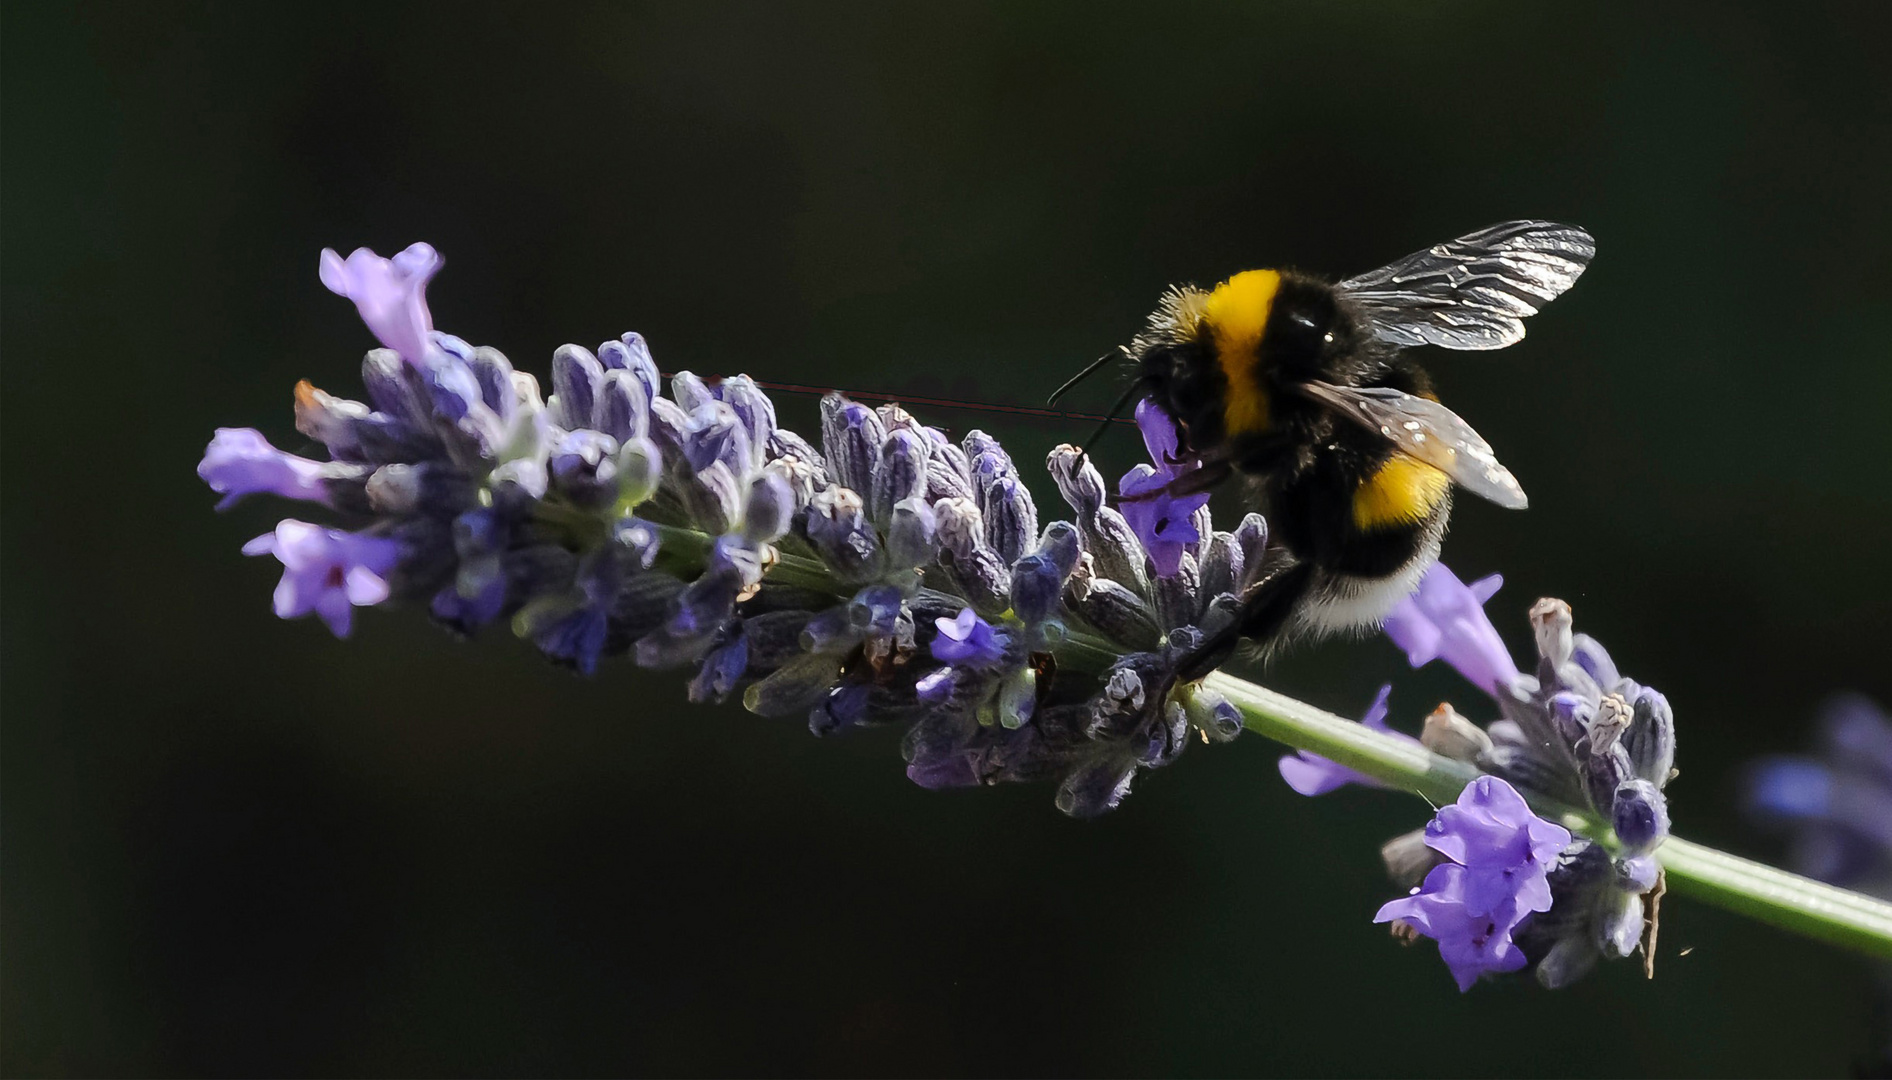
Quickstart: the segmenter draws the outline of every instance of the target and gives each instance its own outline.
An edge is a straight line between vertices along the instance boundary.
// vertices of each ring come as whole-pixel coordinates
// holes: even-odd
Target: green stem
[[[1809,879],[1672,836],[1657,852],[1672,890],[1768,924],[1885,959],[1892,959],[1892,904]],[[1242,711],[1248,729],[1293,748],[1318,754],[1397,789],[1409,791],[1436,805],[1454,800],[1479,771],[1471,765],[1435,754],[1414,742],[1375,730],[1219,671],[1204,681]],[[853,591],[833,579],[818,560],[784,551],[769,573],[770,580],[843,598]],[[1613,844],[1608,828],[1587,811],[1527,794],[1537,811],[1581,834]],[[1087,670],[1102,670],[1119,652],[1108,642],[1075,632],[1058,650],[1061,658]],[[700,563],[711,539],[691,530],[659,524],[666,556]]]
[[[1672,836],[1657,852],[1671,889],[1678,895],[1690,896],[1767,924],[1887,959],[1892,959],[1892,904],[1838,888]],[[1248,728],[1291,747],[1319,754],[1393,787],[1412,792],[1435,804],[1455,800],[1463,786],[1478,773],[1473,767],[1234,677],[1216,672],[1205,683],[1241,709]],[[1607,830],[1592,816],[1568,806],[1531,797],[1534,807],[1579,833],[1608,840]]]

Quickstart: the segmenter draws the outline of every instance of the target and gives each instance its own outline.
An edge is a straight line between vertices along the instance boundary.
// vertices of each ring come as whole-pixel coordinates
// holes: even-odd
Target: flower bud
[[[848,400],[836,392],[822,398],[823,429],[822,440],[829,471],[836,483],[859,492],[871,492],[874,465],[887,434],[881,420],[872,409]]]
[[[875,523],[884,526],[891,522],[894,503],[909,499],[924,499],[926,492],[927,439],[922,435],[908,430],[897,430],[890,434],[881,446],[873,469],[869,500],[870,516]]]
[[[1260,514],[1251,513],[1246,515],[1233,533],[1236,546],[1241,552],[1241,573],[1237,580],[1240,587],[1234,590],[1238,595],[1255,582],[1263,569],[1268,538],[1268,531],[1265,519]]]
[[[705,384],[701,378],[688,371],[678,371],[671,379],[671,397],[687,413],[693,413],[717,400],[716,396]]]
[[[1060,784],[1055,800],[1058,810],[1077,818],[1093,818],[1118,806],[1129,791],[1136,769],[1135,761],[1126,762],[1107,759],[1073,769]]]
[[[1107,489],[1104,479],[1098,469],[1078,447],[1070,444],[1060,444],[1048,454],[1046,465],[1062,496],[1082,521],[1092,516],[1105,505]]]
[[[1018,560],[1012,568],[1011,605],[1016,616],[1028,625],[1034,625],[1050,618],[1057,612],[1062,580],[1057,568],[1049,558],[1043,555],[1033,554]]]
[[[618,499],[616,456],[620,448],[615,440],[603,433],[587,429],[579,429],[570,432],[561,440],[549,459],[548,470],[553,487],[559,494],[577,505],[594,509],[612,505]]]
[[[1588,737],[1590,726],[1595,717],[1596,707],[1589,698],[1572,691],[1560,691],[1549,698],[1548,711],[1553,726],[1566,747],[1572,747]]]
[[[649,399],[644,396],[642,385],[631,373],[620,370],[605,371],[600,387],[599,397],[596,406],[596,428],[623,443],[646,435],[649,425]]]
[[[1595,944],[1584,936],[1570,936],[1558,940],[1536,967],[1535,976],[1538,982],[1547,989],[1556,990],[1575,983],[1591,970],[1599,957]]]
[[[1244,730],[1243,717],[1239,710],[1221,694],[1197,684],[1191,684],[1178,688],[1177,695],[1189,724],[1199,731],[1205,741],[1219,743],[1230,741],[1238,736]]]
[[[830,735],[863,722],[869,714],[873,690],[869,684],[851,683],[834,688],[810,710],[808,720],[810,732],[819,738]]]
[[[1572,614],[1568,603],[1552,598],[1545,598],[1537,601],[1530,610],[1529,617],[1534,631],[1539,656],[1554,670],[1568,662],[1572,654]]]
[[[620,447],[616,461],[620,511],[644,503],[656,493],[661,477],[662,465],[660,453],[652,440],[641,436],[631,438]]]
[[[1016,476],[1001,476],[986,486],[983,508],[987,543],[1005,562],[1014,562],[1030,549],[1038,534],[1037,511],[1029,491]]]
[[[1614,691],[1622,680],[1619,670],[1605,648],[1593,638],[1585,634],[1576,634],[1573,638],[1572,661],[1596,683],[1602,692]]]
[[[1392,882],[1403,889],[1417,887],[1434,866],[1446,859],[1426,843],[1427,831],[1422,828],[1399,835],[1384,843],[1380,849],[1382,861]]]
[[[1476,763],[1492,746],[1492,738],[1482,729],[1461,715],[1448,703],[1442,703],[1425,719],[1420,741],[1426,748],[1443,756],[1470,763]]]
[[[698,673],[689,684],[688,695],[691,702],[718,701],[725,700],[746,671],[749,662],[748,643],[739,626],[734,635],[726,642],[713,648],[705,655]]]
[[[1171,574],[1159,575],[1151,587],[1155,595],[1157,616],[1161,625],[1172,628],[1196,624],[1198,616],[1198,590],[1199,572],[1194,555],[1186,551],[1180,555],[1176,571]]]
[[[1661,868],[1657,860],[1649,855],[1617,859],[1613,866],[1615,887],[1622,891],[1638,894],[1645,894],[1655,888],[1660,878]]]
[[[745,690],[743,701],[747,710],[760,716],[775,717],[804,714],[827,696],[829,688],[840,675],[839,661],[832,657],[818,654],[798,657]]]
[[[1244,566],[1244,554],[1233,534],[1222,532],[1205,532],[1206,541],[1203,554],[1200,560],[1198,592],[1204,601],[1222,594],[1235,594],[1239,592]]]
[[[1607,957],[1620,958],[1629,956],[1640,942],[1644,925],[1644,905],[1640,895],[1612,890],[1604,890],[1597,901],[1595,932],[1595,946]]]
[[[605,343],[598,352],[602,363],[609,368],[626,370],[632,374],[644,388],[644,399],[652,402],[660,396],[661,374],[642,334],[631,332],[625,334],[617,341]]]
[[[1116,643],[1133,649],[1146,650],[1155,648],[1162,634],[1153,614],[1143,600],[1128,588],[1111,579],[1093,578],[1077,598],[1076,614]]]
[[[1620,745],[1612,745],[1602,752],[1595,752],[1587,741],[1577,744],[1576,755],[1584,788],[1593,808],[1600,814],[1609,814],[1613,808],[1618,787],[1633,775],[1627,753]]]
[[[1673,767],[1676,745],[1676,736],[1673,715],[1665,696],[1652,688],[1643,687],[1634,702],[1633,711],[1634,718],[1623,737],[1635,774],[1659,787],[1666,785]]]
[[[431,406],[417,375],[394,349],[378,348],[365,354],[362,366],[362,378],[370,402],[376,410],[415,426],[426,427],[431,415]]]
[[[1010,602],[1011,580],[1009,565],[985,543],[983,517],[971,501],[949,498],[934,506],[942,562],[949,575],[975,608],[985,613],[996,613],[1004,610]]]
[[[1031,719],[1036,705],[1037,682],[1035,670],[1029,666],[1020,666],[1007,673],[999,687],[997,702],[997,712],[1000,725],[1008,730],[1017,728]]]
[[[749,376],[740,374],[725,379],[714,389],[717,397],[730,407],[745,430],[754,460],[750,464],[750,468],[759,468],[766,459],[766,447],[776,428],[776,414],[772,403]]]
[[[810,504],[805,528],[809,542],[827,565],[845,582],[864,581],[877,576],[882,566],[882,551],[877,534],[867,520],[860,497],[846,487],[831,487],[816,494]]]
[[[1667,838],[1670,823],[1665,799],[1653,783],[1639,778],[1626,779],[1616,790],[1611,822],[1626,851],[1637,854],[1652,850]]]
[[[786,480],[773,473],[764,473],[751,483],[743,516],[742,536],[745,542],[756,547],[772,542],[786,533],[795,510],[793,491]]]
[[[471,350],[465,361],[476,380],[482,402],[502,420],[509,419],[516,403],[512,390],[512,378],[514,371],[508,359],[496,348],[480,347]]]
[[[567,429],[592,427],[595,403],[603,380],[603,366],[590,351],[574,344],[565,344],[555,352],[552,363],[553,398],[548,404],[552,411],[554,421]]]
[[[1075,526],[1066,521],[1053,521],[1044,527],[1036,550],[1047,557],[1056,568],[1061,579],[1067,579],[1073,574],[1083,553],[1081,535]]]
[[[890,565],[903,568],[919,568],[931,564],[935,559],[937,523],[933,509],[922,499],[906,499],[894,503],[891,523],[887,532],[887,551]]]

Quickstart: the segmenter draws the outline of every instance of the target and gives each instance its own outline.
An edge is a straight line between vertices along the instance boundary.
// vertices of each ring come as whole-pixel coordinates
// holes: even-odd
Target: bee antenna
[[[1145,390],[1147,380],[1140,378],[1133,381],[1125,390],[1091,435],[1080,448],[1080,454],[1086,458],[1091,447],[1109,428],[1123,408]]]
[[[1119,354],[1120,350],[1114,350],[1100,357],[1064,383],[1046,401],[1047,406],[1055,404],[1059,398],[1086,378],[1094,373]]]

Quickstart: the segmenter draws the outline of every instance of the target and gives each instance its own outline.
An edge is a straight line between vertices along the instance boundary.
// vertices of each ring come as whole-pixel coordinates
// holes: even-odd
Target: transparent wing
[[[1304,392],[1386,438],[1400,452],[1441,470],[1460,486],[1507,509],[1524,509],[1528,499],[1512,473],[1499,462],[1490,446],[1470,425],[1440,403],[1389,388],[1342,387],[1320,382],[1303,383]]]
[[[1520,341],[1526,332],[1521,320],[1571,287],[1595,255],[1594,239],[1579,227],[1542,221],[1516,221],[1499,224],[1409,255],[1393,264],[1340,282],[1336,287],[1352,299],[1376,338],[1401,347],[1431,344],[1458,350],[1486,350],[1503,348]]]

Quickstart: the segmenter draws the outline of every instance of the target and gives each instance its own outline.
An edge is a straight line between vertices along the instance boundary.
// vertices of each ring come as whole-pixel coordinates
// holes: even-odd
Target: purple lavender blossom
[[[1512,933],[1528,914],[1550,910],[1552,902],[1548,873],[1572,836],[1562,827],[1537,817],[1517,792],[1502,779],[1483,775],[1465,787],[1455,804],[1442,808],[1425,831],[1425,844],[1455,861],[1434,867],[1410,896],[1384,904],[1373,918],[1376,923],[1400,920],[1439,943],[1441,954],[1463,993],[1486,972],[1510,972],[1524,967],[1528,959],[1512,940]]]
[[[998,663],[1005,656],[1005,642],[993,627],[968,606],[953,619],[941,618],[935,619],[939,634],[931,643],[933,657],[946,665],[988,667]]]
[[[1174,420],[1151,399],[1145,399],[1136,407],[1136,421],[1154,465],[1139,465],[1123,475],[1118,484],[1122,513],[1144,547],[1159,576],[1170,577],[1178,572],[1183,554],[1203,539],[1194,522],[1195,513],[1209,502],[1208,492],[1175,497],[1167,493],[1173,483],[1200,467],[1192,458],[1180,456],[1178,435]]]
[[[323,249],[320,261],[320,280],[331,292],[354,301],[365,324],[382,344],[393,349],[410,363],[419,363],[430,350],[433,325],[424,294],[428,282],[444,263],[432,246],[416,242],[389,260],[366,248],[358,248],[344,260],[332,249]]]
[[[1863,695],[1839,695],[1824,707],[1818,726],[1817,757],[1775,756],[1756,761],[1746,777],[1745,805],[1750,816],[1766,826],[1791,833],[1791,862],[1808,876],[1892,896],[1892,718]]]
[[[1463,902],[1474,916],[1502,911],[1508,903],[1521,911],[1547,911],[1552,904],[1547,875],[1557,856],[1572,839],[1566,828],[1536,817],[1522,797],[1504,780],[1484,775],[1467,786],[1455,804],[1442,807],[1425,829],[1425,844],[1465,867]]]
[[[1312,797],[1325,794],[1350,784],[1377,787],[1386,786],[1373,778],[1306,750],[1300,750],[1279,759],[1278,768],[1284,780],[1299,794]],[[1360,721],[1366,727],[1417,744],[1418,739],[1390,729],[1386,722],[1391,684],[1381,686],[1374,701]]]
[[[274,554],[286,569],[274,595],[274,609],[279,618],[289,619],[315,612],[338,638],[346,638],[351,631],[352,607],[376,605],[389,597],[387,577],[401,556],[401,544],[390,539],[329,529],[287,518],[272,531],[254,539],[242,547],[245,555]]]
[[[218,503],[217,510],[227,509],[248,494],[267,493],[286,498],[327,504],[331,501],[324,481],[336,474],[336,466],[289,454],[272,446],[261,433],[252,428],[218,428],[197,470],[198,474],[216,493],[226,496]]]
[[[1443,659],[1486,693],[1496,693],[1518,675],[1518,670],[1482,607],[1502,585],[1502,576],[1493,574],[1466,586],[1445,564],[1435,563],[1424,575],[1416,592],[1396,606],[1384,621],[1383,628],[1388,637],[1408,655],[1409,663],[1416,668],[1436,659]]]
[[[1466,992],[1486,973],[1509,973],[1523,968],[1528,958],[1512,939],[1514,926],[1493,915],[1474,915],[1464,899],[1467,868],[1449,863],[1432,868],[1422,885],[1409,896],[1383,905],[1374,918],[1374,923],[1401,920],[1421,934],[1434,939],[1461,992]]]

